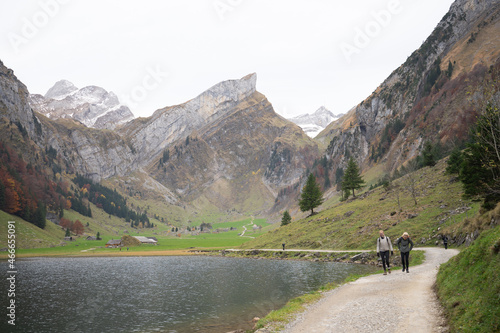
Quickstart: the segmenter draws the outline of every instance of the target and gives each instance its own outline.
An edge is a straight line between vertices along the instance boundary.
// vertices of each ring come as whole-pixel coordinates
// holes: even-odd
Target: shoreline
[[[147,251],[128,251],[106,252],[86,252],[64,253],[58,254],[54,253],[52,254],[48,253],[34,254],[20,254],[16,253],[16,259],[42,258],[67,258],[90,257],[134,257],[157,256],[181,256],[200,255],[203,250],[183,249],[178,250],[160,250],[156,251],[152,250]],[[3,261],[9,259],[6,252],[6,255],[0,254],[0,261]]]

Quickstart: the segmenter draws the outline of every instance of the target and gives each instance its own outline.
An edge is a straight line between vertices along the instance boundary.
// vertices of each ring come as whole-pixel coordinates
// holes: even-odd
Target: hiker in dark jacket
[[[444,244],[445,250],[447,249],[448,245],[448,239],[446,235],[443,235],[442,239]]]
[[[389,259],[389,250],[392,255],[393,255],[393,249],[389,237],[385,236],[383,230],[380,230],[379,233],[380,237],[377,240],[377,255],[381,257],[384,270],[384,275],[387,275],[386,265],[390,275],[391,271]]]
[[[408,274],[409,272],[409,254],[411,250],[412,250],[414,245],[407,232],[404,232],[402,236],[403,237],[398,238],[397,243],[396,243],[401,253],[401,259],[403,268],[402,270],[404,273],[405,269]]]

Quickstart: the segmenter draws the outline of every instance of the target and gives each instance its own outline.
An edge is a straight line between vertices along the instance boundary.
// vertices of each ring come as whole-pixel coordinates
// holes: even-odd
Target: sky
[[[221,81],[241,78],[250,73],[257,73],[257,90],[268,98],[277,113],[288,118],[315,111],[322,105],[337,114],[346,112],[370,95],[429,35],[448,10],[453,0],[357,0],[349,1],[327,0],[116,0],[0,0],[0,58],[33,93],[43,94],[59,80],[66,79],[79,88],[94,84],[115,93],[123,104],[128,105],[136,117],[147,117],[159,108],[184,103]]]

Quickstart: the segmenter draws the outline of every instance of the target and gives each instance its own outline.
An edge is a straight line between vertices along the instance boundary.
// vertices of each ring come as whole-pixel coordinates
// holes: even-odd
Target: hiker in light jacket
[[[403,273],[406,270],[407,273],[409,273],[409,253],[413,248],[414,245],[407,232],[404,232],[402,236],[403,237],[398,238],[397,243],[398,248],[401,253],[401,258],[403,269]]]
[[[387,275],[387,270],[391,273],[391,271],[389,259],[389,250],[392,255],[393,255],[393,248],[391,243],[389,237],[385,236],[383,230],[380,230],[379,233],[380,236],[377,240],[377,255],[381,257],[384,270],[384,275]],[[387,269],[386,268],[387,265]]]

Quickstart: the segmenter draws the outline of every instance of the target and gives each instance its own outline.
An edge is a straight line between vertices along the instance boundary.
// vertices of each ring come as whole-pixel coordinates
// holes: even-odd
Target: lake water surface
[[[348,274],[358,274],[373,271],[373,267],[352,264],[297,261],[261,260],[214,257],[135,257],[111,258],[43,258],[17,261],[16,304],[16,326],[14,330],[6,324],[6,310],[2,311],[1,332],[169,332],[173,333],[202,332],[225,332],[239,328],[248,329],[252,327],[251,319],[256,316],[263,316],[272,310],[282,307],[289,299],[316,289],[331,281],[341,282]],[[2,309],[6,306],[6,294],[8,289],[6,280],[7,262],[0,262],[1,278]]]

